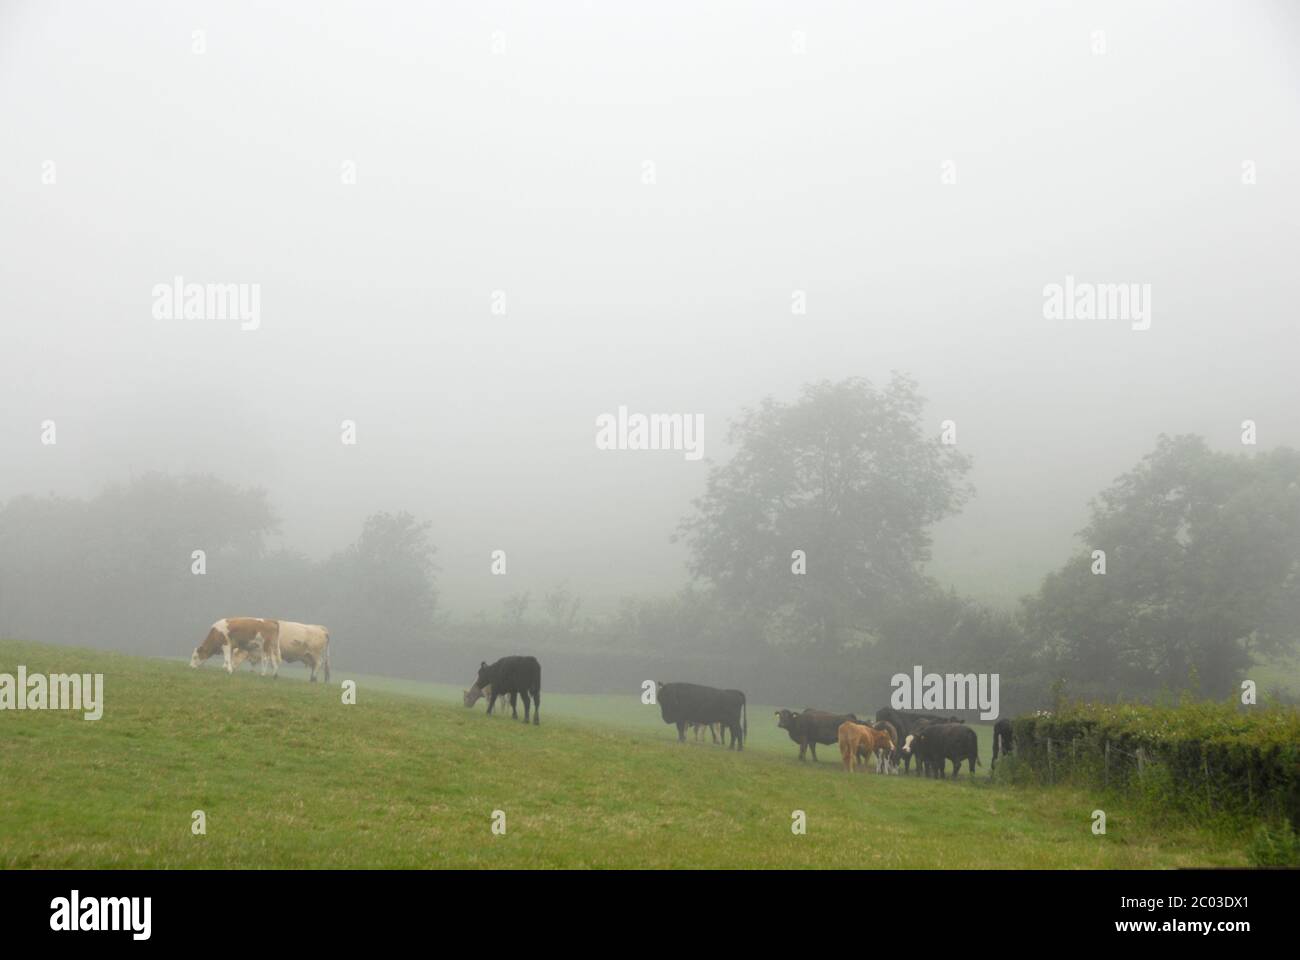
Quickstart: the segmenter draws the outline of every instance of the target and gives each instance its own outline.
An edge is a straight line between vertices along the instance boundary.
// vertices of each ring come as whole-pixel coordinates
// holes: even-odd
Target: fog
[[[1297,404],[1296,222],[1300,222],[1300,12],[1293,3],[1009,4],[669,4],[325,3],[273,9],[254,3],[7,3],[0,6],[0,502],[25,493],[83,498],[148,473],[210,474],[241,487],[264,487],[281,524],[270,542],[321,560],[355,541],[367,515],[405,510],[432,524],[440,610],[459,616],[498,612],[508,594],[567,586],[590,614],[613,612],[620,597],[670,595],[687,583],[687,544],[670,540],[714,465],[728,460],[727,424],[768,395],[787,403],[808,383],[859,376],[883,385],[895,369],[916,379],[932,435],[951,419],[975,496],[936,526],[928,573],[944,586],[1007,608],[1076,550],[1090,499],[1154,448],[1159,434],[1199,433],[1214,451],[1241,452],[1242,421],[1256,421],[1259,450],[1300,446]],[[669,451],[597,450],[595,419],[619,409],[702,416],[704,460]],[[1150,285],[1149,330],[1122,319],[1046,319],[1044,286],[1079,282]],[[259,284],[257,329],[230,318],[157,318],[155,289],[179,277],[196,284]],[[194,610],[194,641],[215,617],[244,610]],[[491,575],[492,550],[508,552],[508,575]],[[57,444],[42,443],[43,422],[57,424]]]

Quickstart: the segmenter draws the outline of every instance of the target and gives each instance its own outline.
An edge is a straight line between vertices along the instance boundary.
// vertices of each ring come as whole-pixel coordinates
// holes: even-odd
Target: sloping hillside
[[[191,669],[181,663],[0,640],[0,671],[104,673],[104,717],[91,723],[80,712],[0,711],[0,866],[7,867],[1156,867],[1245,864],[1234,840],[1150,823],[1130,811],[1108,808],[1108,835],[1099,838],[1089,831],[1095,801],[1079,792],[1022,790],[989,783],[843,774],[835,763],[799,764],[762,709],[750,710],[758,748],[737,754],[708,744],[678,745],[669,729],[638,712],[635,699],[543,696],[543,725],[529,726],[446,701],[448,690],[360,678],[356,705],[343,705],[338,686]],[[792,811],[806,812],[807,834],[791,834]],[[195,810],[206,813],[206,836],[191,834]],[[504,811],[506,834],[492,834],[494,811]]]

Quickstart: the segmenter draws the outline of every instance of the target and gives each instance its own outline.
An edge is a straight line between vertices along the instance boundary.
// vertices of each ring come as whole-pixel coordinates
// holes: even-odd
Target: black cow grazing
[[[664,722],[677,725],[680,742],[685,742],[685,731],[688,724],[699,723],[706,724],[721,723],[724,732],[731,731],[730,749],[743,750],[743,743],[747,735],[747,714],[745,693],[737,690],[722,690],[697,684],[676,682],[664,684],[656,682],[656,695]]]
[[[916,755],[927,776],[945,779],[945,761],[952,761],[954,768],[953,778],[957,779],[963,760],[968,761],[970,773],[973,778],[976,765],[982,765],[978,758],[978,737],[973,729],[961,723],[930,723],[915,732],[907,749]]]
[[[996,721],[993,730],[993,741],[991,770],[996,769],[996,763],[1000,753],[1008,755],[1013,753],[1013,729],[1011,720],[1003,718]]]
[[[962,719],[955,717],[945,717],[937,714],[896,710],[890,706],[877,711],[875,720],[891,722],[897,731],[896,744],[896,755],[901,762],[905,773],[910,773],[912,753],[902,749],[908,738],[923,725],[933,723],[962,723]],[[923,772],[919,760],[916,771],[919,776]]]
[[[841,724],[847,721],[859,722],[854,714],[837,714],[806,707],[802,712],[796,712],[785,709],[775,712],[778,719],[778,727],[787,731],[791,740],[799,746],[799,759],[804,762],[806,753],[810,747],[814,762],[818,761],[816,749],[817,744],[829,745],[837,743],[838,731]]]
[[[507,656],[489,665],[482,661],[476,680],[471,689],[464,692],[464,705],[471,708],[483,695],[488,697],[487,713],[491,715],[498,697],[509,698],[513,718],[518,720],[516,693],[523,698],[526,724],[529,720],[530,698],[532,703],[532,723],[537,726],[540,721],[540,665],[538,660],[531,656]]]

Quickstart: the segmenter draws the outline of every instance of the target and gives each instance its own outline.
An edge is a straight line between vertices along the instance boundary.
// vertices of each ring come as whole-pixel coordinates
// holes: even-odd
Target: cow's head
[[[787,730],[792,729],[794,721],[799,715],[798,713],[785,709],[774,712],[778,719],[778,728]]]
[[[201,665],[202,661],[200,658],[200,648],[196,647],[193,651],[191,656],[190,663],[191,668],[197,668]]]
[[[663,720],[667,723],[676,723],[678,718],[677,690],[656,680],[656,701],[660,707]]]
[[[484,690],[477,683],[468,690],[463,692],[463,703],[466,708],[470,708],[474,706],[476,702],[484,696]]]

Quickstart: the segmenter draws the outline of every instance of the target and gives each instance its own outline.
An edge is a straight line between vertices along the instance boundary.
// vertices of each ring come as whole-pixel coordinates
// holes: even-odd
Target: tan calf
[[[883,758],[892,753],[894,747],[893,740],[887,731],[879,730],[846,720],[838,729],[837,736],[843,763],[846,772],[852,769],[857,759],[859,772],[864,768],[864,759],[874,754],[877,758],[877,772],[882,769]]]

